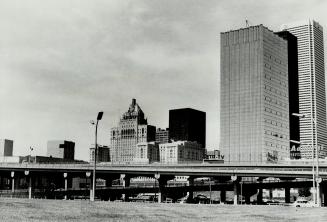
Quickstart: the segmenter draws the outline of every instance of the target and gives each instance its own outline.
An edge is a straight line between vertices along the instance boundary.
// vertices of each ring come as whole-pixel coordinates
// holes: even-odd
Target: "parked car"
[[[312,202],[307,200],[307,199],[304,198],[300,198],[296,200],[293,204],[294,207],[313,207],[316,205]]]
[[[194,203],[204,204],[208,204],[210,203],[210,199],[204,195],[201,194],[197,195],[194,199]]]

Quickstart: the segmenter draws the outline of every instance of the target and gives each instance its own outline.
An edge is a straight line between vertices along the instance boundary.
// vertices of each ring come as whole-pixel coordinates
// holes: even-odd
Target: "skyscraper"
[[[128,163],[134,161],[135,156],[136,152],[136,145],[141,142],[150,142],[155,141],[155,137],[156,129],[154,126],[148,125],[143,112],[138,104],[137,104],[135,99],[133,99],[128,111],[123,114],[121,118],[118,126],[111,129],[111,144],[110,149],[111,161],[117,163]]]
[[[298,147],[300,145],[296,142],[300,141],[300,133],[299,118],[291,113],[299,113],[299,98],[298,75],[298,54],[297,39],[294,35],[287,31],[281,31],[276,33],[277,35],[281,37],[287,41],[288,57],[288,82],[289,104],[289,117],[290,125],[289,130],[290,128],[290,148],[291,146],[290,154],[290,158],[295,159],[301,158],[298,151],[292,151],[293,147],[294,146]]]
[[[298,43],[298,58],[299,80],[299,109],[300,113],[305,115],[300,121],[301,156],[305,158],[312,158],[312,153],[311,144],[320,146],[324,146],[319,156],[325,156],[327,149],[326,109],[325,81],[324,64],[323,28],[316,22],[312,20],[307,20],[290,24],[286,24],[282,25],[282,30],[287,30],[297,37]]]
[[[206,142],[206,113],[201,111],[189,108],[183,108],[179,109],[169,110],[169,139],[176,141],[188,141],[197,142],[202,145],[203,148],[205,148]]]
[[[220,148],[226,162],[237,163],[241,162],[248,163],[255,163],[274,162],[290,156],[289,145],[289,106],[288,83],[288,60],[287,41],[275,34],[270,30],[262,25],[258,25],[237,30],[221,33],[221,100],[220,125],[221,141]]]
[[[4,139],[0,139],[0,156],[12,156],[13,154],[13,140]]]

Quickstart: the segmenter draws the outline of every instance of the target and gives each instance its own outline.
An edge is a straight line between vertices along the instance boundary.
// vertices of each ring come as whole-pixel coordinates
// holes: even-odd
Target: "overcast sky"
[[[161,1],[116,0],[96,1],[72,1],[64,0],[58,1],[34,0],[28,1],[0,0],[0,138],[14,139],[14,155],[29,154],[29,146],[36,147],[33,154],[45,155],[47,141],[54,139],[73,140],[76,144],[74,158],[88,160],[90,144],[94,142],[94,127],[88,121],[95,119],[98,111],[104,111],[103,119],[99,125],[99,144],[110,145],[110,128],[116,126],[122,113],[127,111],[132,98],[136,98],[148,119],[149,124],[162,128],[168,127],[168,109],[190,107],[207,112],[207,139],[208,149],[219,148],[219,74],[220,32],[244,27],[246,18],[250,21],[250,25],[262,24],[277,32],[281,24],[309,18],[316,19],[324,28],[326,41],[327,19],[327,0],[308,0],[242,1],[238,0],[196,1],[189,0]]]

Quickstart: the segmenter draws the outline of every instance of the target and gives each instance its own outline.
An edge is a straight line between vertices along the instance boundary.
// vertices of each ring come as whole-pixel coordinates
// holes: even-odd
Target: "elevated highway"
[[[164,192],[170,192],[170,190],[183,190],[191,193],[201,188],[194,186],[194,179],[201,177],[213,177],[221,183],[213,186],[212,189],[221,191],[222,195],[227,190],[233,190],[235,198],[233,203],[237,203],[240,192],[243,187],[243,192],[248,194],[248,199],[259,190],[259,196],[262,195],[262,189],[271,188],[279,188],[283,187],[285,190],[285,197],[289,200],[289,190],[293,187],[310,187],[312,184],[312,165],[308,164],[260,164],[256,165],[242,164],[210,164],[206,163],[200,164],[183,164],[173,165],[151,164],[147,165],[133,164],[118,165],[101,163],[97,165],[97,177],[106,180],[106,189],[95,193],[102,195],[108,195],[112,192],[124,193],[127,200],[129,194],[137,192],[137,190],[154,190],[145,188],[130,188],[130,178],[142,176],[156,178],[158,185],[157,191],[160,192],[159,197],[165,198]],[[48,181],[47,184],[55,184],[57,189],[59,187],[67,191],[71,188],[72,178],[91,178],[93,169],[93,164],[57,164],[53,163],[49,164],[25,163],[0,163],[0,188],[2,178],[6,178],[11,181],[10,185],[13,193],[22,177],[28,182],[29,192],[29,196],[31,199],[33,189],[38,189],[43,180]],[[167,187],[167,182],[176,176],[188,176],[188,187],[180,188],[171,188]],[[319,173],[321,187],[327,204],[327,164],[321,164],[319,167]],[[278,178],[284,183],[276,183],[264,184],[260,181],[269,177]],[[120,179],[124,186],[119,191],[114,188],[110,188],[114,179]],[[254,179],[252,184],[246,184],[242,181],[244,177]],[[303,182],[295,181],[296,178],[307,179]],[[207,186],[202,189],[208,190]]]

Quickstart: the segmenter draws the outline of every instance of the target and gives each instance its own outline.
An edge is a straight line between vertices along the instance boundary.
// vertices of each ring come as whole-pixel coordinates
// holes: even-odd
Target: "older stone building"
[[[155,137],[156,129],[155,127],[147,124],[147,120],[142,110],[138,104],[137,104],[135,99],[133,99],[128,111],[124,113],[120,119],[118,126],[111,129],[111,148],[110,152],[111,158],[110,158],[113,163],[128,163],[133,162],[136,154],[136,146],[138,143],[155,141]]]

